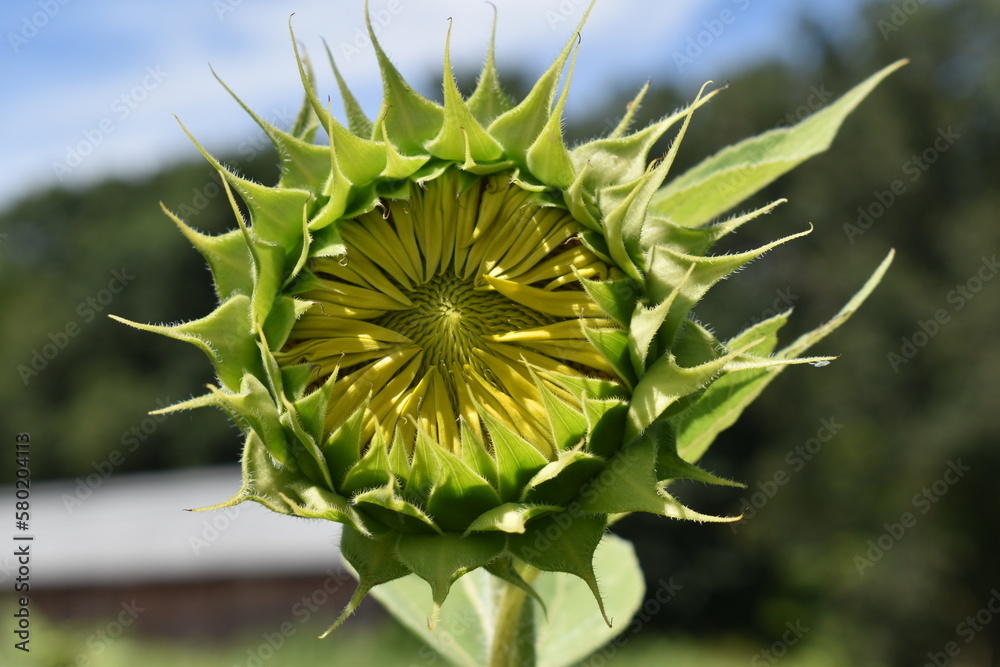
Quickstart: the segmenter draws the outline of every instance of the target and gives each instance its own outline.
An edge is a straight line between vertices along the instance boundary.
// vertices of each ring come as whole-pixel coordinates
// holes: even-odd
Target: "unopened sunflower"
[[[540,570],[572,573],[584,579],[602,602],[591,561],[611,517],[638,511],[701,521],[733,520],[701,514],[681,505],[665,488],[678,477],[730,485],[694,464],[715,437],[789,363],[826,361],[799,355],[850,315],[877,282],[889,260],[831,322],[776,352],[777,333],[789,313],[778,314],[723,342],[690,316],[692,309],[713,285],[761,254],[803,232],[739,254],[710,255],[715,241],[781,202],[723,220],[718,217],[805,158],[826,148],[844,116],[893,68],[882,71],[797,127],[778,129],[724,150],[677,179],[665,180],[692,113],[715,94],[700,94],[692,105],[637,131],[628,129],[646,88],[632,101],[612,133],[570,149],[561,129],[578,36],[574,35],[521,102],[514,102],[500,90],[491,46],[477,86],[468,99],[459,94],[445,46],[443,106],[424,98],[407,85],[369,29],[384,83],[384,105],[373,121],[365,116],[334,66],[346,108],[347,128],[321,103],[307,62],[295,52],[307,99],[294,127],[285,133],[253,115],[278,149],[283,173],[274,188],[244,180],[206,153],[225,183],[239,227],[220,236],[205,236],[167,212],[209,263],[221,305],[206,318],[173,326],[131,325],[198,345],[213,361],[219,382],[206,394],[164,411],[215,405],[226,411],[245,432],[242,489],[220,508],[251,499],[281,513],[343,523],[342,554],[359,573],[360,586],[338,625],[373,587],[414,572],[431,585],[436,612],[457,578],[479,567],[529,591],[523,572]],[[672,128],[677,131],[668,154],[652,160],[650,149]],[[320,127],[330,139],[320,146],[312,140]],[[250,213],[245,221],[233,191]]]

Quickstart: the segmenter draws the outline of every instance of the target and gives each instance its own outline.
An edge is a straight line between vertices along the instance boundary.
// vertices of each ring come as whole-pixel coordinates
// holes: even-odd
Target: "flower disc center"
[[[613,369],[584,332],[613,326],[580,283],[578,278],[605,279],[610,269],[579,240],[582,227],[564,208],[544,205],[536,193],[513,184],[510,174],[498,173],[462,185],[458,170],[451,169],[435,179],[410,189],[407,197],[383,200],[381,207],[337,226],[346,252],[340,260],[327,256],[313,258],[299,297],[313,304],[297,321],[277,359],[282,366],[308,365],[317,383],[334,376],[325,426],[331,431],[346,423],[360,407],[366,409],[361,437],[367,444],[379,429],[385,442],[399,440],[411,450],[419,429],[454,453],[462,450],[462,427],[478,442],[490,443],[483,414],[548,455],[555,456],[552,431],[544,404],[554,396],[576,406],[576,396],[553,385],[542,391],[537,370],[567,376],[607,375]]]
[[[442,274],[408,292],[403,292],[413,304],[412,310],[392,311],[372,322],[377,325],[401,334],[409,338],[424,351],[423,369],[440,366],[447,369],[472,364],[478,368],[482,365],[472,351],[484,348],[484,337],[545,325],[552,322],[552,318],[513,301],[493,290],[476,289],[472,281],[464,280],[450,274]]]

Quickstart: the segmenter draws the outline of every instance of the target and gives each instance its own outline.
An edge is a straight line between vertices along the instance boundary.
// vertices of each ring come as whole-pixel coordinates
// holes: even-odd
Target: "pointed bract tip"
[[[427,627],[429,631],[434,631],[436,626],[440,610],[440,606],[435,602],[432,614],[427,621]]]

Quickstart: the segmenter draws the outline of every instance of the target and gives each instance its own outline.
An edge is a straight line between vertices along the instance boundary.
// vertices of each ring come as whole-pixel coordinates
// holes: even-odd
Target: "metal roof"
[[[214,505],[232,496],[240,487],[239,465],[130,475],[113,473],[106,478],[97,473],[75,479],[32,484],[30,490],[30,518],[28,531],[14,529],[15,489],[11,486],[0,487],[0,516],[8,517],[12,537],[34,537],[30,542],[12,540],[7,544],[30,545],[30,582],[32,589],[108,584],[138,583],[263,576],[303,576],[341,570],[339,550],[340,524],[279,515],[252,501],[224,510],[191,513],[185,509]],[[0,587],[9,588],[18,568],[11,548],[4,548],[0,557]]]

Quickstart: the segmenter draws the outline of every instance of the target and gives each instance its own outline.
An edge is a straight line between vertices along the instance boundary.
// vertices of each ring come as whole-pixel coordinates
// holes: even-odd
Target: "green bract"
[[[244,429],[243,488],[222,507],[252,499],[277,512],[343,523],[342,554],[359,573],[360,586],[339,624],[374,586],[413,573],[431,584],[436,611],[457,578],[479,567],[529,590],[518,568],[571,573],[585,580],[601,603],[591,559],[611,516],[640,511],[681,519],[727,521],[685,508],[666,491],[678,477],[731,485],[694,465],[715,438],[786,364],[826,361],[799,355],[849,317],[880,279],[890,257],[834,320],[777,351],[777,334],[789,313],[767,319],[727,341],[718,340],[688,314],[713,285],[771,248],[807,231],[740,254],[709,255],[716,240],[779,205],[779,201],[736,217],[718,219],[767,183],[828,146],[843,119],[896,65],[885,69],[795,127],[777,129],[725,149],[678,178],[665,180],[692,113],[715,92],[647,127],[628,133],[643,87],[612,134],[570,149],[562,137],[562,116],[568,90],[557,85],[574,52],[575,35],[519,104],[500,91],[491,47],[474,94],[464,100],[454,82],[446,46],[443,106],[424,98],[406,84],[369,27],[384,82],[384,105],[373,122],[365,116],[335,68],[349,123],[343,127],[319,100],[307,63],[295,52],[307,99],[293,128],[285,133],[255,116],[282,158],[281,181],[271,188],[240,178],[206,153],[226,184],[239,227],[221,236],[204,236],[167,212],[209,263],[221,305],[204,319],[171,326],[128,324],[196,344],[209,355],[219,379],[209,393],[163,411],[218,405]],[[669,153],[650,162],[650,147],[674,126],[679,127]],[[312,143],[319,127],[330,137],[328,146]],[[251,217],[245,221],[231,192],[240,195]]]

